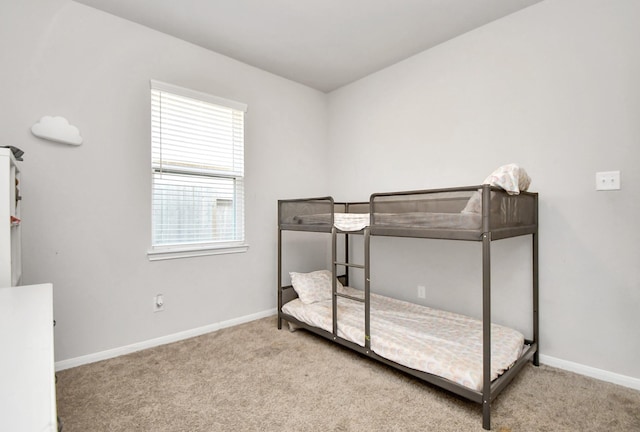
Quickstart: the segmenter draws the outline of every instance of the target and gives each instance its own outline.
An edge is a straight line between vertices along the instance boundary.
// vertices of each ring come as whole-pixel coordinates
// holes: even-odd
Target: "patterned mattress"
[[[377,295],[371,293],[371,349],[378,355],[407,367],[443,377],[473,390],[482,391],[482,322],[469,317]],[[514,364],[521,354],[524,346],[524,336],[518,331],[492,323],[491,373],[492,381]],[[338,297],[338,336],[364,347],[364,303]],[[283,306],[282,311],[310,325],[332,332],[331,299],[306,305],[296,298]],[[344,286],[345,294],[362,298],[363,291]]]

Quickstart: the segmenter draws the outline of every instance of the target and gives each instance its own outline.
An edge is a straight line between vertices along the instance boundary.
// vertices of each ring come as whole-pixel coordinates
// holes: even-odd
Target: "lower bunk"
[[[370,340],[365,344],[365,307],[362,301],[364,291],[338,284],[337,313],[337,333],[333,331],[333,310],[331,297],[317,298],[299,297],[292,287],[287,287],[286,302],[279,312],[279,320],[286,320],[292,328],[300,327],[326,338],[423,380],[478,403],[484,403],[483,392],[483,321],[458,314],[435,309],[375,294],[370,294]],[[491,388],[489,402],[493,400],[527,362],[531,360],[537,349],[536,344],[526,340],[520,332],[497,324],[491,324]]]

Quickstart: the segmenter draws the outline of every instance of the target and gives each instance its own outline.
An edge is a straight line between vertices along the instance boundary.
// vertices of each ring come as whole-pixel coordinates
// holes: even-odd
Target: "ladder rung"
[[[349,263],[343,262],[334,262],[335,265],[339,265],[349,267],[359,268],[364,269],[364,265],[358,264]]]
[[[355,301],[364,302],[364,299],[359,297],[352,296],[345,294],[340,293],[336,293],[336,296],[353,300]]]

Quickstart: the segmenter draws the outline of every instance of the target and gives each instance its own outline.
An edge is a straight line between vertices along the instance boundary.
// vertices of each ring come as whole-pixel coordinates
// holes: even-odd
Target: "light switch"
[[[621,189],[620,180],[620,171],[610,171],[606,172],[596,172],[596,190],[617,190]]]

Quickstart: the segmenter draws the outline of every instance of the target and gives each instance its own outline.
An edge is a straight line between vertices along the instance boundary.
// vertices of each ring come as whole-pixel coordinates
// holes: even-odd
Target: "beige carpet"
[[[275,318],[267,318],[191,339],[64,371],[58,373],[58,410],[66,432],[173,431],[481,431],[481,405],[460,399],[304,331],[277,330]],[[531,431],[640,431],[640,392],[545,366],[537,367],[529,365],[492,404],[492,430],[502,432]]]

